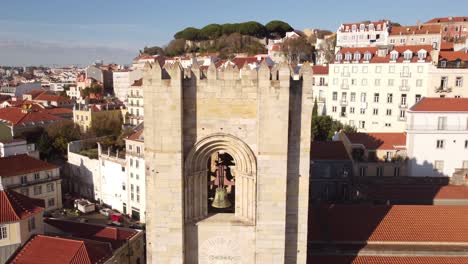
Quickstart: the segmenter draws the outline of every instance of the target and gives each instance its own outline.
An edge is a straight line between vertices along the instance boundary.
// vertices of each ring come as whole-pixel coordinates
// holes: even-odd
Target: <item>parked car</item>
[[[99,210],[100,214],[107,216],[110,216],[112,214],[112,210],[108,208],[103,208]]]

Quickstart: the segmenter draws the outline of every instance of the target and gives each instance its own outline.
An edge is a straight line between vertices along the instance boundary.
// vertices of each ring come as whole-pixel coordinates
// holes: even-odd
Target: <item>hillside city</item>
[[[98,60],[87,66],[0,66],[0,263],[354,263],[468,263],[468,78],[468,30],[468,17],[440,17],[406,26],[390,20],[345,22],[332,31],[320,29],[295,29],[284,21],[273,21],[265,25],[255,22],[206,26],[200,29],[190,27],[176,33],[165,47],[144,47],[125,65]]]

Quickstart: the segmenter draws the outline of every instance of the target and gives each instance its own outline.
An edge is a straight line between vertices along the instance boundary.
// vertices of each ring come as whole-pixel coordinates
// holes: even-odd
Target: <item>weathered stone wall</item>
[[[239,70],[235,66],[217,69],[212,65],[204,72],[196,64],[189,70],[184,70],[177,64],[165,65],[162,70],[158,64],[146,65],[143,83],[145,98],[145,150],[147,181],[147,236],[148,263],[215,263],[216,254],[207,254],[210,243],[240,249],[226,256],[231,263],[306,263],[306,244],[309,172],[310,126],[312,107],[312,85],[310,64],[305,64],[301,73],[295,75],[288,65],[282,64],[270,69],[263,63],[258,71],[245,68]],[[199,154],[196,148],[207,148],[218,152],[224,145],[224,150],[234,156],[240,175],[236,195],[236,214],[208,216],[205,208],[201,203],[205,197],[196,195],[206,184],[203,180],[203,171],[191,171],[196,167],[186,163],[187,159],[204,162],[209,153]],[[246,167],[254,168],[254,172],[249,171]],[[198,144],[206,141],[207,146]]]

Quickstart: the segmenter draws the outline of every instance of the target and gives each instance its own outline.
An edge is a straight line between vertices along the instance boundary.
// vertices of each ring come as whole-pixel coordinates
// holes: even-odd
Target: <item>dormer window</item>
[[[341,62],[343,58],[343,57],[342,53],[337,53],[335,57],[335,59],[337,62]]]
[[[364,24],[360,24],[360,31],[365,31],[365,25]]]
[[[446,60],[442,60],[441,62],[440,60],[440,67],[445,68],[447,67],[447,61]]]
[[[409,50],[408,50],[404,52],[404,59],[407,61],[411,60],[412,56],[413,56],[413,52]]]
[[[359,52],[355,52],[354,55],[354,60],[356,61],[360,61],[361,57],[361,53]]]
[[[427,51],[426,51],[422,49],[423,50],[418,51],[418,60],[425,60],[427,56]]]
[[[374,24],[369,24],[368,28],[369,26],[369,30],[374,30]]]
[[[349,32],[347,31],[349,31],[349,26],[346,26],[345,31]]]
[[[400,54],[396,51],[393,51],[390,53],[390,57],[391,61],[396,61],[398,59],[399,55]]]
[[[382,28],[380,24],[378,24],[377,27],[377,31],[383,30],[382,29]]]
[[[364,55],[364,60],[368,62],[371,60],[372,56],[372,55],[368,50]]]
[[[352,54],[349,52],[348,51],[345,55],[345,61],[351,61],[352,58]]]
[[[354,33],[357,29],[357,26],[356,25],[352,25],[352,30]]]

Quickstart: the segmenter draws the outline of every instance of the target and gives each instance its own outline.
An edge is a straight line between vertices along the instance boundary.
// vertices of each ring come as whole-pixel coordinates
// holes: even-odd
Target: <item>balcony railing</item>
[[[342,117],[347,117],[347,114],[345,112],[341,112],[339,116]]]
[[[17,183],[6,185],[7,188],[13,188],[30,186],[38,184],[40,184],[54,181],[62,179],[59,177],[61,176],[52,176],[48,178],[43,178],[36,180],[29,180],[25,182]]]
[[[408,86],[401,86],[399,87],[400,91],[409,91],[410,89],[410,87]]]
[[[350,76],[350,72],[342,72],[341,75],[343,77],[349,77]]]
[[[349,84],[341,84],[341,89],[349,89]]]
[[[438,93],[448,93],[452,92],[452,88],[450,87],[436,86],[435,88],[435,92]]]
[[[322,102],[322,103],[326,101],[327,100],[323,97],[319,97],[317,98],[318,102]]]
[[[341,100],[340,102],[341,106],[347,106],[348,105],[348,101],[346,100]]]
[[[406,102],[400,102],[399,107],[404,109],[408,108],[408,106]]]
[[[398,116],[398,120],[401,121],[406,121],[407,119],[407,117],[405,116],[402,117],[401,115],[399,118]]]
[[[409,78],[411,77],[411,73],[409,72],[400,72],[400,77]]]

